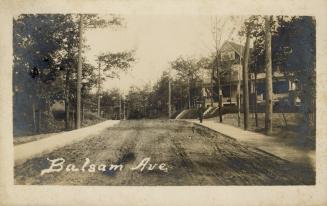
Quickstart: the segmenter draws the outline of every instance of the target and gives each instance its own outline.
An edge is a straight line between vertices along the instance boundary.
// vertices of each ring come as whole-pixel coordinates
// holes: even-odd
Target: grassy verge
[[[57,134],[61,132],[66,131],[64,127],[64,122],[62,121],[61,121],[56,124],[56,128],[57,127],[55,132],[46,132],[39,134],[35,134],[20,136],[14,136],[14,140],[13,141],[14,145],[17,145],[34,141],[51,136],[52,135]],[[86,113],[84,119],[81,124],[81,127],[85,127],[97,124],[106,120],[105,118],[99,117],[95,114],[91,113]]]
[[[285,113],[284,115],[281,113],[273,113],[273,131],[271,135],[272,136],[280,138],[285,144],[289,144],[306,149],[315,149],[315,134],[309,132],[306,128],[303,119],[303,114],[299,113]],[[258,126],[255,125],[255,121],[254,114],[251,112],[249,120],[249,126],[248,130],[265,134],[264,124],[265,120],[265,113],[258,113]],[[227,114],[223,115],[223,123],[238,127],[238,118],[236,112],[231,114]],[[243,129],[244,126],[244,118],[242,113],[240,119],[240,124]],[[219,117],[215,117],[210,119],[219,122]]]

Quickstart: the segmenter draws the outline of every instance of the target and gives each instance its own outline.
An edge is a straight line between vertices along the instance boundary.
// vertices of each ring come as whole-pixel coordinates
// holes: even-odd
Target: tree
[[[119,111],[117,110],[117,106],[119,103],[120,98],[122,95],[118,88],[113,88],[113,89],[105,91],[102,94],[101,108],[102,108],[104,115],[107,118],[114,119],[118,119],[119,115]]]
[[[299,82],[300,87],[299,90],[299,96],[303,104],[302,110],[304,118],[305,129],[308,133],[315,129],[315,122],[316,78],[316,23],[314,17],[304,16],[295,16],[291,17],[283,16],[279,16],[276,21],[279,26],[276,29],[272,38],[273,45],[272,49],[275,54],[273,64],[274,67],[280,66],[286,77],[293,75]]]
[[[216,81],[217,87],[218,103],[219,121],[221,122],[223,121],[222,116],[222,101],[221,80],[221,74],[225,72],[221,71],[222,64],[220,54],[221,56],[221,50],[222,38],[224,34],[228,34],[227,35],[229,39],[235,31],[235,25],[231,28],[226,27],[229,25],[234,25],[236,19],[233,17],[227,19],[223,18],[219,18],[215,17],[212,24],[212,32],[214,48],[214,52],[213,67],[212,78]],[[215,78],[213,73],[217,73],[217,77]],[[231,22],[231,24],[226,23]]]
[[[98,56],[98,95],[98,116],[100,116],[100,104],[101,86],[101,82],[105,80],[107,78],[119,78],[120,76],[120,72],[125,72],[131,67],[133,62],[135,62],[135,56],[134,58],[135,51],[133,50],[131,51],[126,51],[114,53],[109,52],[105,53],[102,54]],[[103,76],[100,74],[104,74]]]
[[[128,94],[126,96],[126,100],[128,107],[128,118],[131,119],[137,119],[142,118],[149,117],[150,100],[149,102],[149,100],[151,92],[151,89],[149,85],[147,85],[143,88],[135,87],[131,87]]]
[[[248,76],[249,78],[248,68],[250,45],[250,33],[248,32],[249,28],[248,27],[246,34],[246,40],[244,53],[243,68],[243,99],[244,117],[244,129],[246,130],[248,129],[249,113],[249,97]]]
[[[257,64],[258,57],[255,55],[261,55],[265,57],[264,66],[266,73],[266,88],[265,90],[266,102],[265,125],[266,133],[271,135],[272,129],[272,93],[273,95],[272,86],[272,69],[271,38],[271,31],[275,25],[272,22],[272,17],[265,16],[265,20],[264,22],[265,26],[263,31],[262,24],[262,20],[260,16],[251,16],[245,24],[244,30],[241,32],[247,36],[246,43],[245,54],[243,71],[243,79],[244,115],[244,128],[247,129],[248,125],[249,104],[248,85],[248,70],[247,72],[249,54],[247,55],[249,48],[249,41],[250,37],[256,37],[255,47],[254,52],[254,57],[256,61],[253,63]],[[257,69],[256,64],[251,70],[255,69],[255,78],[256,80]],[[264,47],[260,47],[260,44],[257,42],[261,40],[261,44],[264,43]],[[255,96],[255,106],[257,100]],[[257,37],[262,37],[258,40]],[[256,123],[257,121],[257,114],[256,117]]]
[[[101,18],[98,15],[94,14],[80,14],[79,17],[79,40],[78,58],[77,79],[77,95],[76,114],[77,112],[76,119],[76,128],[80,128],[80,124],[81,100],[81,91],[82,85],[81,87],[82,67],[82,57],[83,41],[83,37],[84,27],[87,28],[100,28],[107,27],[111,25],[121,25],[121,18],[113,17],[113,18],[109,20]]]
[[[272,132],[272,115],[273,111],[272,104],[273,93],[272,82],[272,62],[271,57],[272,59],[271,50],[271,20],[272,16],[265,16],[265,59],[266,79],[266,103],[265,124],[265,129],[267,134],[270,135]]]
[[[315,42],[316,38],[315,21],[314,17],[302,16],[277,16],[271,19],[270,25],[272,33],[271,47],[272,69],[274,71],[278,70],[284,73],[285,78],[288,80],[297,80],[299,84],[299,88],[298,92],[294,94],[299,96],[303,105],[302,110],[306,126],[305,131],[309,131],[308,128],[314,128],[315,94],[315,69],[316,47]],[[265,59],[265,42],[264,21],[261,16],[252,16],[253,22],[256,26],[252,31],[252,33],[255,38],[253,53],[256,61],[254,67],[256,72],[260,72],[264,71]]]
[[[177,75],[182,81],[187,82],[188,92],[188,109],[190,109],[192,105],[192,97],[195,97],[196,89],[196,82],[200,81],[199,76],[200,67],[196,59],[192,58],[186,58],[180,57],[175,60],[171,62],[171,68],[175,70],[177,73]],[[192,93],[193,90],[193,95]]]
[[[150,116],[153,117],[165,117],[169,116],[169,100],[167,103],[167,99],[169,99],[169,96],[171,97],[171,102],[170,100],[171,105],[173,104],[176,99],[173,97],[177,97],[177,91],[176,89],[172,89],[171,91],[171,95],[170,96],[169,93],[169,85],[170,83],[173,88],[176,88],[176,84],[175,84],[174,80],[170,77],[169,72],[165,71],[164,71],[161,76],[159,80],[153,85],[152,90],[148,99],[149,101],[149,109],[151,112]]]
[[[264,30],[263,25],[264,21],[261,16],[252,15],[247,19],[239,32],[239,36],[245,36],[246,38],[243,66],[243,94],[244,101],[243,99],[244,113],[244,127],[246,130],[248,126],[249,110],[249,88],[248,83],[249,73],[254,73],[255,78],[254,83],[254,107],[256,127],[258,125],[257,108],[257,98],[256,87],[257,89],[256,79],[259,67],[257,65],[259,59],[261,59],[261,65],[263,65],[264,49]],[[253,44],[254,46],[250,54],[249,43],[252,38],[256,39]],[[257,43],[260,42],[260,44]]]
[[[76,95],[77,87],[76,83],[77,75],[77,63],[79,42],[84,41],[79,35],[79,27],[77,15],[73,14],[29,14],[27,15],[20,15],[14,18],[14,34],[13,38],[14,52],[14,70],[13,74],[14,92],[14,106],[15,126],[28,126],[28,128],[21,128],[27,131],[40,132],[42,130],[49,131],[51,122],[50,106],[56,101],[65,100],[65,124],[67,129],[72,127],[70,123],[74,116],[74,110],[70,109],[76,107]],[[94,84],[94,67],[86,63],[84,58],[81,58],[82,70],[81,74],[83,82],[80,88],[84,90],[81,95],[85,95]],[[119,18],[113,17],[107,21],[101,20],[95,15],[85,15],[84,23],[87,28],[93,28],[96,21],[99,25],[116,24]],[[83,47],[87,47],[84,43]]]
[[[54,14],[40,15],[29,14],[27,15],[21,15],[14,18],[14,37],[13,41],[14,49],[14,75],[13,79],[14,87],[14,115],[17,122],[23,121],[21,125],[29,125],[30,119],[32,119],[32,127],[35,132],[41,132],[41,124],[49,123],[49,121],[42,121],[41,119],[44,115],[44,111],[49,111],[49,106],[55,101],[64,97],[63,80],[62,72],[66,69],[62,66],[68,61],[66,49],[69,45],[68,40],[75,35],[74,31],[69,31],[69,29],[74,23],[70,15],[52,15]],[[74,40],[69,44],[74,45]],[[26,105],[20,105],[23,101]],[[29,128],[24,128],[28,130]]]
[[[214,37],[214,41],[215,57],[213,70],[216,69],[217,76],[216,80],[217,80],[218,93],[217,91],[218,97],[218,103],[219,121],[221,122],[223,121],[222,116],[222,103],[221,86],[220,79],[221,81],[220,72],[220,68],[219,70],[220,64],[220,48],[221,50],[220,46],[223,32],[221,31],[223,30],[225,25],[226,25],[226,22],[225,22],[219,27],[218,23],[217,18],[215,18],[215,22],[213,26],[213,30],[212,32]]]
[[[214,90],[214,85],[215,73],[213,67],[214,67],[213,64],[215,57],[216,56],[211,56],[207,57],[202,57],[198,60],[197,64],[199,68],[203,69],[204,71],[206,70],[211,71],[210,84],[210,92],[211,94],[210,99],[211,107],[212,105],[213,107],[214,97],[216,93]]]

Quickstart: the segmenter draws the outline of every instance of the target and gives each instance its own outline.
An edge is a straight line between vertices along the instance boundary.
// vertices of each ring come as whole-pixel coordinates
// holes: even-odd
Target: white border
[[[1,27],[0,38],[0,115],[0,178],[1,182],[0,195],[0,205],[142,205],[327,205],[326,163],[327,149],[325,122],[327,122],[326,107],[327,57],[327,28],[327,0],[321,0],[273,0],[249,1],[251,0],[189,1],[180,0],[176,1],[135,1],[65,0],[12,0],[0,0],[0,23]],[[22,13],[81,13],[111,13],[130,14],[203,15],[211,14],[226,15],[258,14],[307,15],[315,15],[317,22],[317,154],[317,181],[315,186],[227,186],[163,187],[159,186],[153,187],[135,187],[121,186],[117,187],[81,186],[13,186],[13,158],[12,121],[12,16]]]

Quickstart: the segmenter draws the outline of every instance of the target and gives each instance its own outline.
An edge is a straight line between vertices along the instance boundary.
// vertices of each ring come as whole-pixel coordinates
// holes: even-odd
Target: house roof
[[[236,43],[234,42],[229,41],[225,41],[221,48],[222,49],[228,45],[240,56],[242,57],[240,58],[243,58],[244,48],[244,46]],[[252,48],[249,49],[252,50]]]

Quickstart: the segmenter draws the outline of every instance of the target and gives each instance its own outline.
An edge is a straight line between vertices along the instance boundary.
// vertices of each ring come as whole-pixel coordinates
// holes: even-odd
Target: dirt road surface
[[[313,169],[287,161],[261,150],[242,144],[235,140],[224,136],[206,128],[188,122],[157,120],[127,120],[105,130],[101,134],[64,147],[42,156],[27,161],[19,165],[15,165],[14,176],[16,184],[85,185],[194,185],[308,185],[315,183],[315,173]],[[61,158],[65,160],[60,171],[41,174],[46,169],[50,168],[51,164],[47,157],[51,160]],[[108,169],[112,165],[123,165],[122,169]],[[76,171],[69,171],[73,166]],[[142,162],[144,164],[133,170]],[[91,163],[96,167],[93,171]],[[91,161],[85,164],[87,158]],[[60,169],[60,165],[53,168]],[[106,166],[100,169],[99,165]],[[151,158],[147,163],[146,158]]]

